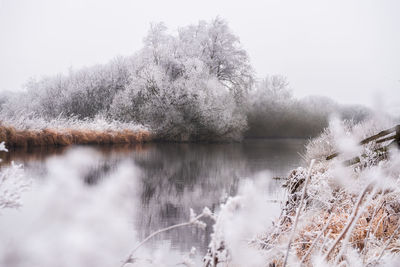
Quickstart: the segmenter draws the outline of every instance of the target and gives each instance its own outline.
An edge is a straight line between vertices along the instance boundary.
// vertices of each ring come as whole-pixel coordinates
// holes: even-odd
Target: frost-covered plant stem
[[[174,225],[161,229],[158,230],[149,235],[134,248],[126,259],[122,264],[121,267],[133,262],[134,258],[133,257],[134,253],[144,244],[152,238],[157,235],[164,232],[181,227],[194,225],[198,225],[202,227],[204,227],[205,226],[203,222],[199,221],[201,218],[206,217],[212,217],[212,215],[209,210],[208,208],[205,208],[202,213],[196,216],[191,216],[191,219],[187,222],[182,223]]]
[[[332,229],[329,229],[328,232],[324,237],[324,239],[319,251],[319,254],[322,255],[323,249],[325,246],[327,242],[332,231]]]
[[[368,184],[360,194],[355,207],[352,212],[351,216],[350,216],[346,225],[343,229],[341,233],[336,239],[328,251],[325,257],[325,261],[328,261],[330,255],[337,245],[347,233],[353,224],[358,213],[359,207],[362,201],[362,200],[369,189],[371,185],[372,184]]]
[[[295,221],[294,222],[291,235],[288,244],[286,254],[284,262],[284,267],[287,265],[287,262],[290,250],[291,244],[295,235],[295,233],[299,217],[301,212],[303,208],[304,200],[308,184],[310,179],[312,167],[313,167],[315,160],[313,159],[310,164],[306,180],[303,188],[302,195],[300,201],[299,207],[296,213]]]
[[[366,254],[368,250],[369,243],[368,242],[370,235],[372,226],[372,222],[373,222],[377,214],[385,203],[383,200],[384,195],[384,191],[382,191],[378,203],[382,203],[380,205],[375,207],[374,212],[370,220],[368,227],[367,233],[364,241],[364,245],[363,254],[364,254],[363,261],[365,263]]]
[[[334,213],[331,213],[327,221],[324,226],[324,227],[317,237],[315,239],[306,253],[301,260],[300,265],[301,266],[306,259],[311,253],[314,247],[317,243],[323,234],[324,234],[328,227],[332,218],[333,214]]]
[[[361,208],[360,212],[356,211],[356,213],[353,221],[352,221],[347,234],[345,234],[344,241],[343,239],[342,245],[338,254],[335,260],[335,265],[337,265],[340,259],[344,253],[347,245],[351,236],[351,234],[354,228],[356,223],[359,219],[364,210],[375,194],[376,193],[375,189],[374,189]],[[367,191],[368,189],[368,185],[365,190]]]
[[[377,262],[379,262],[383,255],[385,250],[386,250],[389,245],[393,239],[397,234],[400,229],[400,224],[393,233],[382,249],[378,257]],[[400,219],[399,220],[400,222]]]

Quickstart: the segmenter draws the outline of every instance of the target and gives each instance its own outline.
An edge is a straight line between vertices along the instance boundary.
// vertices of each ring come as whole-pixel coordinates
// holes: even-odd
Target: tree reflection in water
[[[223,144],[156,143],[125,146],[92,146],[100,155],[93,165],[89,166],[83,173],[81,179],[89,186],[95,186],[115,171],[121,162],[131,162],[140,170],[138,179],[141,186],[138,190],[141,203],[137,204],[134,225],[140,239],[159,229],[188,220],[190,207],[199,213],[206,206],[215,211],[226,197],[235,195],[241,180],[245,178],[254,179],[259,172],[268,171],[274,176],[285,176],[290,169],[299,165],[300,157],[298,153],[302,151],[305,143],[304,139],[279,139],[275,140],[253,139],[241,143]],[[205,231],[188,227],[165,232],[157,236],[147,245],[154,248],[168,242],[172,248],[186,253],[193,246],[200,250],[200,254],[204,253],[210,240],[211,226],[211,220]],[[51,156],[63,157],[66,151],[75,147],[67,148],[47,148],[24,150],[15,150],[3,155],[3,165],[9,163],[13,160],[25,164],[25,170],[39,179],[47,173],[45,159]],[[272,181],[268,190],[273,192],[278,186],[280,181]]]

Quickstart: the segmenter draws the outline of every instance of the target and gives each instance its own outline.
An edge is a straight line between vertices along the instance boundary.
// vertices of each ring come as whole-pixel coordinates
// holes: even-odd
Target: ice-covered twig
[[[194,263],[193,259],[195,256],[196,252],[196,248],[194,247],[192,247],[190,252],[189,255],[184,256],[183,261],[176,264],[176,266],[183,265],[188,267],[192,267],[195,266],[195,261]]]
[[[155,236],[161,233],[174,229],[181,227],[195,225],[199,227],[204,229],[206,225],[204,222],[200,221],[201,218],[207,217],[214,218],[214,217],[211,211],[206,207],[205,207],[202,212],[202,213],[196,216],[196,215],[191,208],[190,213],[190,220],[187,222],[182,223],[174,225],[161,229],[158,230],[149,235],[134,248],[126,259],[122,264],[121,267],[134,262],[134,260],[133,256],[138,249],[149,240]]]
[[[332,231],[332,229],[329,229],[328,232],[324,237],[324,239],[320,248],[319,253],[321,256],[323,251],[323,250],[325,246],[328,241],[330,235]]]
[[[329,249],[327,253],[324,258],[326,262],[327,261],[328,261],[330,255],[337,245],[347,233],[351,226],[352,226],[355,219],[358,213],[359,207],[362,201],[362,200],[369,189],[371,185],[372,184],[368,184],[360,194],[355,207],[354,208],[351,215],[348,220],[345,227],[342,230],[342,231],[336,239],[332,245]]]
[[[338,262],[342,257],[345,251],[355,225],[359,219],[364,210],[375,194],[376,193],[375,188],[374,189],[367,199],[364,204],[361,208],[358,209],[361,211],[356,211],[356,213],[354,216],[354,218],[351,223],[349,229],[345,235],[342,245],[338,254],[335,260],[335,265],[338,265]],[[369,187],[368,185],[365,190],[367,191]]]
[[[400,229],[400,224],[399,224],[395,231],[393,233],[390,237],[388,241],[387,241],[385,245],[382,249],[377,259],[377,262],[379,262],[382,257],[384,253],[384,252],[392,241],[393,239],[397,234]],[[398,222],[398,224],[400,220],[399,218]]]
[[[370,235],[372,227],[372,223],[374,220],[376,216],[379,211],[383,206],[385,202],[386,201],[383,201],[384,194],[384,190],[382,190],[378,203],[382,203],[378,206],[376,206],[369,222],[368,227],[367,233],[364,242],[364,247],[362,253],[364,254],[363,261],[364,263],[365,261],[369,243],[368,242]]]
[[[293,225],[291,235],[288,244],[285,258],[283,266],[285,267],[287,264],[287,262],[290,250],[291,244],[295,235],[295,233],[299,217],[300,214],[303,208],[304,200],[308,184],[310,179],[312,168],[314,164],[315,160],[313,159],[310,164],[306,180],[304,184],[303,191],[301,197],[300,203],[298,208],[296,214],[295,220]]]
[[[311,253],[314,247],[321,237],[324,234],[328,227],[332,218],[333,214],[334,213],[331,213],[321,232],[319,234],[315,239],[306,253],[301,260],[300,264],[301,266],[306,259]]]
[[[8,150],[5,145],[5,143],[3,140],[0,144],[0,151],[3,151],[8,152]]]

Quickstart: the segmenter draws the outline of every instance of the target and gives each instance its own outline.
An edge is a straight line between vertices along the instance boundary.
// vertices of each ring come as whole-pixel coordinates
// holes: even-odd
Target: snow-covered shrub
[[[129,73],[132,63],[131,58],[124,58],[120,57],[115,59],[104,65],[97,65],[89,68],[85,68],[75,71],[72,69],[68,75],[59,75],[43,78],[39,80],[30,80],[26,85],[26,93],[13,95],[2,107],[2,111],[7,117],[12,116],[17,117],[21,113],[27,113],[46,118],[51,119],[58,117],[62,115],[66,117],[72,116],[76,116],[81,119],[86,118],[92,118],[107,111],[111,103],[114,96],[119,90],[123,89],[129,80]]]

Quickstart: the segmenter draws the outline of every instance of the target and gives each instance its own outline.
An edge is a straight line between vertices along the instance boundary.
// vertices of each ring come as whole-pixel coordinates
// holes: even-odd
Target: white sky
[[[218,15],[228,21],[232,29],[240,38],[243,45],[248,52],[259,77],[269,74],[282,74],[287,76],[296,96],[315,94],[328,96],[343,103],[360,103],[372,106],[376,103],[383,102],[400,111],[400,1],[396,0],[262,0],[258,1],[210,0],[148,0],[144,1],[106,0],[0,0],[0,90],[19,90],[29,77],[37,77],[66,71],[71,67],[75,69],[99,63],[104,63],[118,55],[129,55],[140,48],[144,37],[151,22],[164,21],[171,30],[203,19],[208,20]]]

